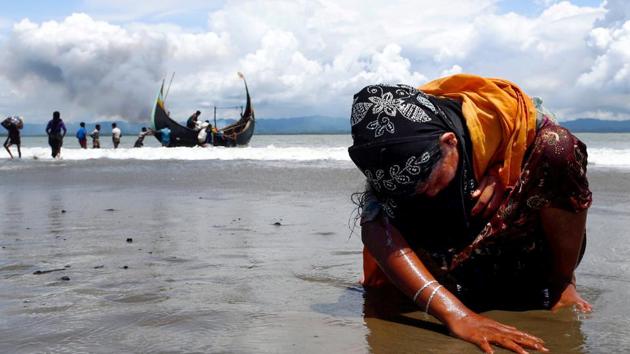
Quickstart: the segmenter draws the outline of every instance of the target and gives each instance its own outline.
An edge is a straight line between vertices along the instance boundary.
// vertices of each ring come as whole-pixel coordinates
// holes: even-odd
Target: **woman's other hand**
[[[471,312],[471,313],[448,324],[451,333],[456,337],[474,344],[480,348],[486,353],[495,353],[491,345],[496,345],[520,354],[527,353],[526,349],[546,352],[550,351],[544,345],[543,340],[524,332],[520,331],[514,327],[502,324],[486,317]]]
[[[472,194],[472,198],[477,200],[471,212],[473,216],[482,215],[483,218],[488,218],[494,214],[503,200],[505,192],[505,188],[499,178],[491,174],[485,176],[482,178],[478,187]]]

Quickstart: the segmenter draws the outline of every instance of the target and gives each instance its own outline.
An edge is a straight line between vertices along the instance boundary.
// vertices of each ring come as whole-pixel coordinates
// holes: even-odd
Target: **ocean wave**
[[[62,159],[68,161],[101,159],[124,160],[244,160],[277,161],[318,161],[322,160],[339,161],[350,161],[346,147],[277,147],[273,145],[263,147],[245,147],[235,148],[213,147],[204,148],[200,147],[189,148],[185,147],[170,148],[158,147],[103,149],[90,149],[64,148],[61,153]],[[41,147],[22,148],[23,159],[52,160],[50,149]]]
[[[626,168],[630,168],[630,149],[622,149],[600,148],[588,148],[588,157],[589,165],[611,167]]]
[[[66,148],[62,149],[62,158],[66,161],[95,160],[101,159],[122,160],[242,160],[265,161],[301,161],[305,162],[316,161],[328,161],[352,165],[346,147],[342,146],[328,147],[324,146],[310,147],[279,147],[272,145],[261,147],[246,147],[234,148],[214,147],[204,148],[198,147],[188,148],[184,147],[172,148],[154,147],[107,149],[88,149]],[[589,164],[596,167],[602,166],[620,168],[630,168],[630,149],[592,148],[588,148]],[[49,148],[39,147],[21,149],[25,160],[39,160],[48,161],[52,160]]]

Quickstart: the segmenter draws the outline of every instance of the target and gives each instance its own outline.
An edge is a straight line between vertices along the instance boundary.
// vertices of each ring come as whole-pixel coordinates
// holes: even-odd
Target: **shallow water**
[[[0,353],[146,352],[177,353],[233,352],[238,353],[320,353],[324,352],[379,353],[478,353],[475,347],[445,335],[443,327],[418,312],[400,314],[390,299],[366,293],[357,284],[361,271],[361,243],[358,234],[351,236],[348,226],[353,208],[348,196],[362,187],[359,171],[342,166],[302,164],[298,166],[247,161],[169,161],[91,160],[75,161],[24,162],[19,168],[0,171]],[[629,293],[630,289],[630,247],[627,242],[630,219],[630,181],[625,170],[592,168],[590,172],[595,201],[588,221],[588,250],[578,272],[578,286],[595,308],[593,315],[578,315],[568,310],[555,314],[543,311],[515,312],[492,311],[488,315],[544,338],[554,353],[620,353],[630,351]],[[59,270],[36,275],[34,271]]]

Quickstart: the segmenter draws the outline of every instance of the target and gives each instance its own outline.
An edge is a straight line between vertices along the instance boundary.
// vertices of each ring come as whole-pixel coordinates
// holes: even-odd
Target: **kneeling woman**
[[[541,308],[553,309],[575,305],[580,311],[591,311],[591,306],[576,292],[574,271],[584,251],[586,214],[591,201],[586,174],[587,157],[585,145],[569,132],[538,111],[530,98],[515,85],[507,81],[468,75],[456,75],[431,82],[419,90],[405,85],[369,85],[355,95],[351,117],[353,144],[349,149],[351,158],[368,180],[362,204],[362,238],[364,245],[364,287],[377,287],[393,284],[425,311],[442,321],[455,336],[478,345],[484,352],[492,352],[492,344],[521,353],[525,349],[546,350],[541,339],[473,312],[493,308],[516,309]]]

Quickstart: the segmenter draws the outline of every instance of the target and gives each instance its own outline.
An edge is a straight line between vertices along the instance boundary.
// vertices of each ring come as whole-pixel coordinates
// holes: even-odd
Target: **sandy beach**
[[[349,196],[362,188],[362,175],[349,165],[248,161],[150,161],[97,159],[78,161],[0,161],[0,225],[0,353],[109,353],[113,352],[168,353],[479,353],[476,347],[446,335],[444,327],[418,311],[400,313],[393,302],[364,292],[358,283],[361,273],[361,242],[358,228],[350,234],[354,207]],[[595,200],[588,219],[588,250],[577,273],[579,289],[594,306],[594,313],[582,316],[568,310],[555,314],[544,311],[514,312],[491,311],[487,315],[543,338],[553,353],[621,353],[630,351],[629,294],[630,245],[626,242],[630,223],[630,181],[627,170],[591,166],[589,173]]]

